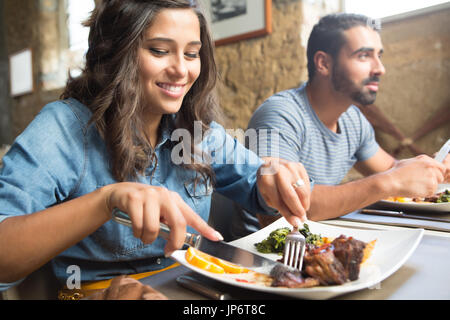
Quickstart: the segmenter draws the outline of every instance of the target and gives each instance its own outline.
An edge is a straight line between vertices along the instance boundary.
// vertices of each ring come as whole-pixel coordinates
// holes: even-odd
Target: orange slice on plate
[[[195,266],[208,271],[215,273],[245,273],[249,271],[248,269],[232,263],[212,256],[198,250],[190,246],[186,252],[185,257],[186,261]]]
[[[220,266],[216,264],[206,257],[205,256],[206,254],[199,251],[191,247],[189,247],[185,255],[186,261],[195,266],[204,270],[209,271],[215,273],[225,273],[224,269]]]
[[[232,274],[246,273],[250,270],[243,267],[232,263],[215,257],[211,257],[211,260],[215,263],[223,268],[226,273],[234,273]]]
[[[385,200],[389,201],[405,203],[408,202],[413,202],[413,199],[412,198],[402,197],[389,197],[386,199]]]

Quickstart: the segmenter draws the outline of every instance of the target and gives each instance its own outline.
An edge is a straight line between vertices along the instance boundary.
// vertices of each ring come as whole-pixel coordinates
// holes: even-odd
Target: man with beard
[[[438,185],[449,178],[449,156],[444,165],[425,155],[405,160],[396,160],[380,147],[375,140],[373,128],[355,104],[364,107],[374,103],[379,86],[380,77],[386,72],[381,60],[383,48],[379,33],[379,26],[367,17],[353,14],[332,14],[324,17],[315,25],[309,38],[307,52],[309,81],[298,88],[279,92],[268,99],[256,110],[249,123],[249,129],[258,130],[258,146],[252,145],[247,146],[267,160],[282,161],[278,158],[302,163],[315,184],[312,192],[308,220],[321,220],[337,217],[391,196],[422,197],[435,193]],[[236,238],[258,230],[258,221],[255,216],[245,211],[241,211],[233,217],[231,236]],[[340,184],[353,166],[366,177],[352,182]]]

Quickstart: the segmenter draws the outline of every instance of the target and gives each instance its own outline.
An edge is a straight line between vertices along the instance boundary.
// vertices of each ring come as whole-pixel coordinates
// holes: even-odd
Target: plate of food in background
[[[220,270],[222,262],[212,259],[192,249],[175,251],[171,256],[181,264],[194,271],[207,277],[230,285],[258,291],[305,299],[327,299],[344,294],[367,288],[373,288],[400,268],[416,249],[423,235],[423,229],[378,230],[349,228],[308,221],[304,230],[307,240],[307,246],[302,271],[295,271],[285,268],[275,268],[269,272],[255,269],[251,270],[234,265],[229,266],[226,262]],[[229,243],[233,245],[277,261],[282,259],[283,243],[283,237],[293,228],[283,217],[261,230],[242,238]],[[211,267],[210,263],[216,265]]]
[[[450,184],[440,184],[437,190],[437,193],[430,197],[420,198],[395,197],[391,197],[387,199],[379,201],[375,205],[380,207],[394,209],[399,210],[422,211],[439,212],[446,213],[450,213]]]

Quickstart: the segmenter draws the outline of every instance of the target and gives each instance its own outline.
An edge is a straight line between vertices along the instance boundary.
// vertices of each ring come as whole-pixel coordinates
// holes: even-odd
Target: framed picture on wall
[[[14,97],[22,95],[28,93],[33,92],[33,79],[32,56],[32,49],[25,49],[14,54],[10,55],[9,59],[10,67],[10,94]]]
[[[202,0],[202,3],[209,18],[215,45],[218,46],[235,42],[242,40],[265,35],[270,34],[272,30],[271,13],[272,0]]]

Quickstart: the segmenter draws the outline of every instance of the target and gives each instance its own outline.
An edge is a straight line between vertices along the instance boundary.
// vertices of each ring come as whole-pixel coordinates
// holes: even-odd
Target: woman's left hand
[[[86,300],[169,300],[165,295],[149,286],[144,284],[137,280],[123,275],[113,278],[109,287],[99,292],[87,297]]]
[[[298,162],[292,162],[278,158],[264,157],[265,164],[260,167],[258,174],[257,183],[259,190],[267,205],[278,210],[292,226],[300,226],[307,218],[306,212],[309,208],[310,204],[310,196],[311,192],[310,188],[309,177],[303,165]]]

